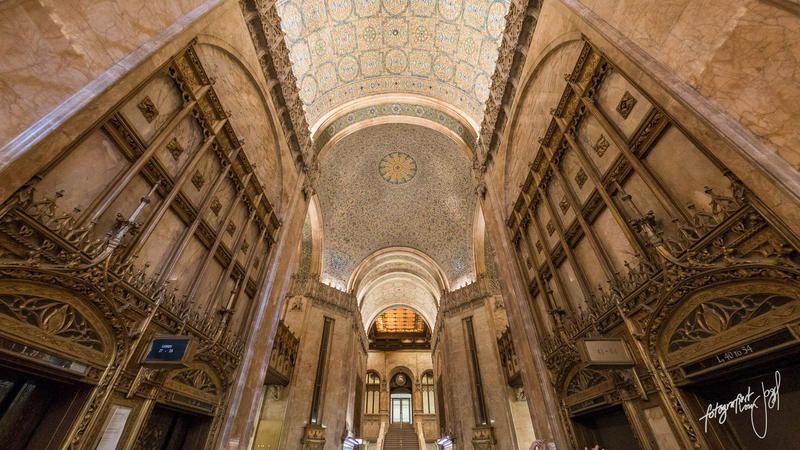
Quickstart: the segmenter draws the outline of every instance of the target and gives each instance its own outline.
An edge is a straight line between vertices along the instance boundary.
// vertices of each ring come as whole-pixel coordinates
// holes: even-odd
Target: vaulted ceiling
[[[474,244],[475,202],[472,168],[477,133],[481,124],[509,8],[509,0],[278,0],[276,6],[298,89],[319,161],[320,174],[316,188],[323,231],[322,280],[341,289],[356,289],[365,322],[370,323],[386,308],[407,304],[433,326],[442,290],[463,285],[475,278]],[[362,279],[356,268],[377,253],[390,248],[405,248],[429,258],[441,280],[434,283],[399,260],[376,269]]]
[[[277,7],[301,97],[309,123],[313,131],[328,113],[351,101],[378,94],[415,94],[434,99],[461,113],[476,128],[481,121],[508,9],[508,0],[279,0]]]
[[[457,285],[473,275],[472,233],[475,201],[472,185],[471,163],[466,151],[445,135],[421,126],[406,124],[383,124],[357,131],[338,142],[320,162],[320,177],[317,189],[324,231],[323,280],[344,288],[358,264],[378,250],[396,246],[408,247],[426,254],[440,266],[451,285]]]

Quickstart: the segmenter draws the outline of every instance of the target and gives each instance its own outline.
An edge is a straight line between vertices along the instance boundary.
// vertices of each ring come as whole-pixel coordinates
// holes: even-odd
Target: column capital
[[[303,446],[303,450],[323,450],[325,446],[325,436],[326,430],[324,426],[316,424],[310,424],[305,426],[302,440]]]

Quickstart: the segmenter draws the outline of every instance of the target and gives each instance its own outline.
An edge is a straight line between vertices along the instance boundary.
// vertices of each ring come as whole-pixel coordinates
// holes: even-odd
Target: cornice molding
[[[514,0],[510,5],[502,41],[499,49],[497,62],[492,79],[489,97],[486,102],[485,110],[476,147],[477,163],[475,169],[479,172],[477,177],[482,177],[499,145],[503,130],[508,119],[507,111],[510,107],[516,95],[517,87],[515,80],[519,79],[525,64],[528,49],[538,18],[541,7],[541,0]]]
[[[316,165],[310,130],[299,94],[297,80],[293,72],[291,62],[281,26],[281,21],[274,2],[270,0],[240,0],[240,5],[259,59],[260,64],[269,88],[269,94],[278,111],[280,123],[288,141],[295,162],[300,170],[307,173],[315,171]],[[313,174],[309,174],[313,181]]]

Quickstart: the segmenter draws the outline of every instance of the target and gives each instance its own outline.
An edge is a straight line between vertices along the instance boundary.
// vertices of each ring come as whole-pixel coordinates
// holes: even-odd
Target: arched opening
[[[421,376],[420,385],[422,404],[422,408],[423,414],[436,414],[435,397],[435,390],[433,372],[431,371],[427,371]]]
[[[386,351],[403,350],[430,350],[431,329],[421,315],[413,309],[400,306],[387,309],[374,320],[368,331],[369,349]]]
[[[797,321],[800,316],[800,285],[776,279],[761,279],[747,282],[739,281],[704,285],[685,296],[680,289],[671,290],[663,310],[665,319],[658,333],[653,335],[652,348],[656,349],[670,377],[668,381],[676,386],[676,391],[690,414],[700,418],[701,427],[711,448],[779,448],[792,445],[797,440],[791,424],[800,410],[800,382],[800,363],[797,358],[800,348],[784,325]],[[711,405],[723,405],[740,395],[752,393],[750,401],[758,395],[756,414],[730,414],[725,421],[705,420]],[[767,323],[779,330],[767,335],[757,325]],[[781,414],[775,414],[779,406]]]
[[[365,401],[364,410],[365,414],[372,415],[380,414],[380,401],[381,379],[379,374],[374,371],[368,371],[366,377]]]
[[[390,385],[390,421],[394,424],[412,424],[413,419],[412,390],[412,378],[406,372],[402,371],[397,373],[391,378]]]

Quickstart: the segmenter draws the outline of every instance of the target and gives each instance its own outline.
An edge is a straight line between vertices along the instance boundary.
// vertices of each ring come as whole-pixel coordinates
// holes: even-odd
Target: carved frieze
[[[669,339],[667,350],[672,352],[713,337],[728,330],[797,300],[781,294],[753,293],[745,294],[723,296],[709,300],[699,305],[691,312],[687,316]]]
[[[199,171],[196,171],[193,176],[192,175],[191,181],[197,191],[201,191],[205,183],[205,178],[203,174]]]
[[[51,336],[71,341],[77,344],[99,352],[104,352],[103,343],[99,333],[79,311],[68,303],[25,293],[27,294],[0,294],[0,313],[15,319],[24,324],[34,327]]]

